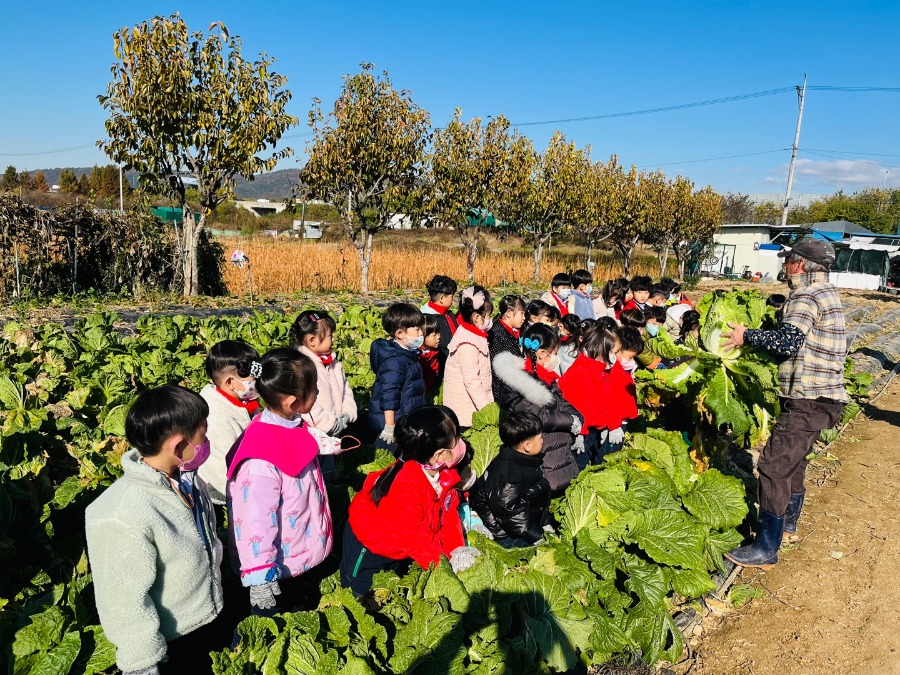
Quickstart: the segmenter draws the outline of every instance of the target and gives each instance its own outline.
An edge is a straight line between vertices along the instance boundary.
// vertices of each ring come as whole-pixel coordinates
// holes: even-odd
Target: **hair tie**
[[[462,296],[463,299],[469,299],[472,303],[474,310],[478,310],[484,305],[485,299],[484,293],[481,291],[475,291],[475,286],[467,288],[463,291]]]
[[[540,343],[537,339],[533,338],[524,338],[524,344],[525,348],[532,351],[535,351],[540,348]]]
[[[250,366],[250,375],[255,378],[261,377],[262,372],[262,363],[255,361],[253,361]]]

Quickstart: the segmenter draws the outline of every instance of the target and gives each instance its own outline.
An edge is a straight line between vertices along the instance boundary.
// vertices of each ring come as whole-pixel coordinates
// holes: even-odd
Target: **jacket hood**
[[[412,361],[418,361],[418,352],[413,350],[404,349],[393,340],[389,340],[382,338],[374,340],[370,348],[370,360],[372,370],[377,372],[379,368],[387,359],[399,356],[403,356]]]
[[[521,395],[532,404],[542,408],[549,406],[555,401],[552,391],[541,381],[524,370],[524,359],[509,352],[502,352],[495,357],[492,363],[494,375],[508,387]]]
[[[122,455],[121,460],[124,475],[131,481],[147,487],[157,487],[167,492],[171,489],[165,476],[142,461],[139,451],[135,449],[130,449]]]

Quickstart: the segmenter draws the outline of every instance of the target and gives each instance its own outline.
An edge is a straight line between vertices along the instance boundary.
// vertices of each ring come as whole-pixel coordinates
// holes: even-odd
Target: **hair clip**
[[[262,364],[256,361],[252,361],[250,368],[250,375],[255,378],[261,377],[262,372]]]
[[[320,318],[318,314],[314,312],[309,315],[312,321],[317,322]]]
[[[532,351],[536,351],[540,347],[540,343],[537,339],[531,338],[524,338],[524,346],[528,349]]]
[[[463,291],[462,296],[463,299],[468,299],[472,301],[473,309],[478,310],[485,304],[485,297],[483,291],[475,291],[475,286],[469,287]]]

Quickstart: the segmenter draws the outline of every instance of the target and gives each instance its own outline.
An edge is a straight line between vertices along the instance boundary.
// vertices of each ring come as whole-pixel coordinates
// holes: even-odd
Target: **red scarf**
[[[235,397],[229,393],[218,387],[215,389],[231,403],[239,407],[246,409],[248,413],[252,416],[260,407],[258,400],[243,401]]]
[[[556,293],[551,291],[551,295],[553,298],[559,310],[562,318],[569,314],[568,305],[562,301]]]
[[[488,333],[467,322],[460,318],[459,321],[459,327],[464,328],[474,334],[482,337],[487,338],[488,337]]]
[[[449,326],[451,335],[455,334],[458,327],[456,322],[453,317],[448,308],[430,301],[426,305],[437,314],[445,318]]]
[[[549,386],[551,386],[561,377],[553,371],[546,370],[539,362],[537,365],[537,377],[542,381]],[[525,360],[525,370],[534,376],[535,373],[532,367],[531,359],[527,358]]]
[[[331,364],[335,359],[335,355],[332,351],[327,354],[317,354],[323,365],[327,366]]]
[[[499,322],[506,331],[513,337],[518,340],[520,335],[520,329],[516,329],[509,326],[501,319]]]

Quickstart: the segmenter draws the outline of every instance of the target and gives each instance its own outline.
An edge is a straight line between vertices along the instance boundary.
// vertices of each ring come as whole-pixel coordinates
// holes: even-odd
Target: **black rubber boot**
[[[805,492],[793,493],[790,500],[784,519],[784,532],[788,534],[792,534],[796,533],[798,520],[800,516],[805,496]]]
[[[759,523],[757,535],[753,544],[737,548],[725,554],[725,557],[740,566],[767,569],[777,564],[777,553],[782,541],[785,520],[785,516],[777,516],[760,508],[759,513]]]

